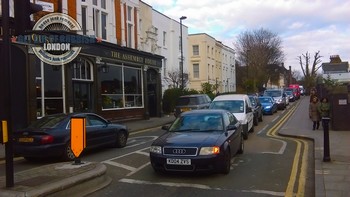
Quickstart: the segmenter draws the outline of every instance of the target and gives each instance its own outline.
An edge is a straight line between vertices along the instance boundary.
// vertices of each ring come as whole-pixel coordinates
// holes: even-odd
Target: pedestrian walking
[[[320,115],[319,110],[318,112],[319,105],[319,101],[317,97],[315,96],[314,96],[312,101],[309,105],[309,118],[312,120],[313,124],[313,130],[318,129],[319,129]]]
[[[330,115],[330,104],[328,98],[324,97],[325,98],[322,98],[320,103],[318,107],[318,110],[321,116],[321,118],[326,117],[328,117],[329,119]]]
[[[313,98],[316,97],[317,97],[317,92],[316,88],[311,88],[310,93],[310,103],[313,102]]]

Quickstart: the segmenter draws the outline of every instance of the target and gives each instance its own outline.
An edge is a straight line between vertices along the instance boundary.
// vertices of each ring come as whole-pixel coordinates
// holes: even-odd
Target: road
[[[159,128],[145,130],[131,134],[126,148],[121,149],[103,148],[85,153],[82,157],[82,160],[100,162],[104,163],[108,168],[107,173],[113,180],[109,186],[89,195],[89,197],[114,196],[192,196],[295,196],[314,196],[314,164],[312,143],[306,140],[283,137],[277,134],[278,130],[283,128],[284,125],[294,113],[297,103],[293,103],[287,109],[270,116],[266,115],[260,123],[255,128],[255,132],[250,134],[248,140],[245,140],[245,149],[243,155],[237,155],[231,162],[231,171],[228,175],[218,174],[159,174],[155,173],[150,165],[149,158],[149,147],[153,140],[164,132]],[[38,162],[34,163],[19,159],[15,161],[15,170],[17,171],[39,166],[53,161]]]

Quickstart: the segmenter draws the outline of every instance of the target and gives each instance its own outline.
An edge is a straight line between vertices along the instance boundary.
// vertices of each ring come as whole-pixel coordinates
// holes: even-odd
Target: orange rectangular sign
[[[82,152],[86,146],[86,125],[85,123],[86,121],[84,117],[72,117],[71,120],[71,127],[70,125],[71,133],[71,147],[73,154],[74,152],[75,157],[79,157],[79,156]]]
[[[1,137],[2,141],[0,142],[4,144],[8,142],[8,130],[7,121],[3,120],[2,123],[2,129],[1,127],[2,132],[1,132],[2,134],[2,139]]]

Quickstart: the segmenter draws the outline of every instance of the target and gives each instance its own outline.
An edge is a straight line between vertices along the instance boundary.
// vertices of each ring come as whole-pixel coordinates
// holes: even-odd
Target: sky
[[[181,22],[188,27],[188,34],[205,33],[220,41],[225,45],[234,49],[234,45],[238,35],[246,31],[254,31],[262,28],[276,34],[282,41],[282,49],[285,55],[285,60],[284,64],[287,69],[291,66],[292,70],[297,70],[301,72],[301,68],[298,57],[309,53],[313,61],[315,53],[320,51],[321,59],[321,64],[329,62],[330,55],[339,55],[342,61],[350,62],[350,0],[142,0],[154,9],[175,20],[179,20],[182,15],[188,17]]]

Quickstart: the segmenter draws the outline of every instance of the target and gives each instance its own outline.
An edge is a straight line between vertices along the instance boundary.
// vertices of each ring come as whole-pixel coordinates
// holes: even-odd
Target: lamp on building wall
[[[181,78],[181,89],[185,88],[184,87],[184,70],[183,66],[184,68],[183,63],[183,46],[182,31],[182,20],[184,20],[188,17],[184,16],[181,16],[183,17],[180,17],[180,47],[181,57],[180,62]]]

